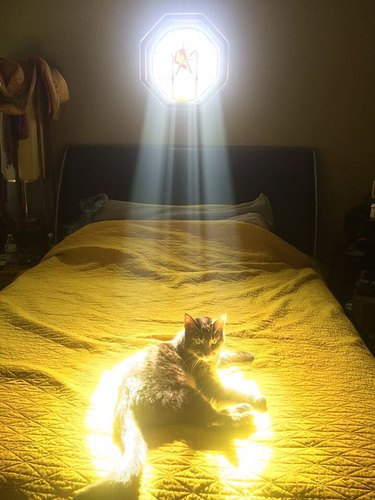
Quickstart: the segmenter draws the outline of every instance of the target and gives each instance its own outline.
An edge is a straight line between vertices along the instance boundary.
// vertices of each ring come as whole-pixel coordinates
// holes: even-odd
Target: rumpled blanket
[[[74,492],[109,472],[117,455],[109,434],[120,369],[125,358],[152,343],[172,338],[181,329],[184,313],[213,316],[227,312],[227,349],[253,352],[255,361],[227,366],[219,374],[228,385],[253,389],[266,397],[269,412],[255,415],[256,430],[249,435],[229,439],[192,428],[164,429],[162,439],[149,451],[141,486],[140,499],[205,499],[209,500],[282,498],[329,499],[374,499],[375,471],[375,361],[325,285],[314,262],[271,233],[256,226],[236,221],[106,221],[87,225],[57,244],[37,266],[24,273],[0,294],[0,498],[54,499],[71,498]]]

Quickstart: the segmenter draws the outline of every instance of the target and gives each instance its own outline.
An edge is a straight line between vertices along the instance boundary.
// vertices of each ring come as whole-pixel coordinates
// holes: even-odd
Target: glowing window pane
[[[140,45],[141,65],[141,78],[144,84],[159,98],[164,102],[169,104],[180,103],[199,103],[216,93],[226,82],[227,76],[228,43],[221,33],[201,14],[167,14],[159,21],[141,41]]]

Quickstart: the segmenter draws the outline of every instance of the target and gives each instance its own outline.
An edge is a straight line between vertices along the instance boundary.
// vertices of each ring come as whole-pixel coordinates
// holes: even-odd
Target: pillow
[[[93,222],[94,215],[102,208],[104,207],[108,200],[108,196],[105,194],[99,194],[87,198],[81,199],[79,201],[80,214],[78,219],[63,225],[63,235],[66,236],[72,233],[87,224]]]
[[[274,224],[273,212],[267,196],[262,193],[254,201],[233,205],[167,205],[145,204],[107,199],[105,203],[94,215],[92,220],[97,221],[123,219],[148,220],[221,220],[227,219],[238,220],[255,224],[267,229],[273,230]]]
[[[231,220],[236,220],[248,223],[254,224],[268,230],[273,231],[274,229],[274,225],[273,218],[272,216],[272,220],[263,216],[259,213],[255,212],[250,212],[243,214],[228,218]]]

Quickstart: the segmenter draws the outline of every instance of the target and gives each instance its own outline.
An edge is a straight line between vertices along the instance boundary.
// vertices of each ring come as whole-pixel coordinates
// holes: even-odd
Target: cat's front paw
[[[226,412],[230,415],[241,415],[246,413],[247,414],[251,413],[252,409],[252,408],[251,404],[245,403],[241,403],[234,405],[227,408],[222,411]]]
[[[254,410],[261,412],[266,412],[267,410],[267,403],[265,398],[263,397],[254,397],[252,400],[251,404]]]
[[[216,416],[210,423],[210,427],[215,428],[226,428],[239,429],[250,426],[253,427],[253,416],[251,412],[252,408],[250,404],[245,403],[241,403],[226,408],[220,411]]]
[[[241,403],[227,408],[221,411],[222,414],[228,416],[228,425],[233,428],[239,428],[253,426],[253,421],[252,408],[250,404],[245,403]]]
[[[237,360],[241,362],[250,362],[254,361],[255,358],[254,355],[249,352],[242,351],[238,351],[240,352],[237,352]]]
[[[239,413],[237,414],[231,415],[231,418],[230,427],[237,429],[246,427],[252,427],[254,426],[254,422],[253,415],[250,413]]]

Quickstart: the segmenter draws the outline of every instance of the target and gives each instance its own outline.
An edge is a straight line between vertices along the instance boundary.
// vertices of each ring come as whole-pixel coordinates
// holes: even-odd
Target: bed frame
[[[118,145],[70,145],[66,147],[61,168],[56,205],[55,232],[57,241],[61,238],[63,225],[79,217],[79,199],[105,192],[112,199],[145,203],[158,203],[178,205],[193,204],[229,204],[246,202],[256,198],[263,191],[270,200],[275,216],[276,234],[304,252],[314,256],[317,252],[318,220],[317,153],[313,148],[214,146],[198,148],[184,147]]]

